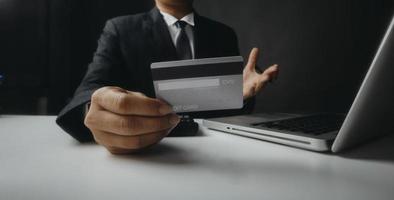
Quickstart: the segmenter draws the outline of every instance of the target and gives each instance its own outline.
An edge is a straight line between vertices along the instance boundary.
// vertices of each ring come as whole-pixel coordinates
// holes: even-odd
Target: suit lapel
[[[164,20],[160,12],[157,8],[154,8],[150,11],[151,23],[149,27],[151,34],[152,38],[151,43],[152,41],[151,46],[153,50],[153,55],[152,60],[153,62],[168,61],[177,60],[176,48],[175,47],[172,41],[167,25]]]
[[[146,77],[142,78],[141,88],[146,88],[142,92],[151,98],[155,98],[154,88],[152,79],[150,66],[152,62],[171,61],[176,60],[177,58],[176,50],[171,38],[167,25],[164,20],[160,12],[157,8],[153,8],[147,15],[144,19],[143,26],[144,41],[142,41],[143,46],[142,50],[145,52],[141,55],[145,57],[143,60],[142,66],[145,66],[140,73],[146,75]]]
[[[195,58],[205,58],[210,57],[210,43],[209,39],[210,39],[207,35],[206,30],[207,28],[203,26],[205,25],[202,20],[201,16],[199,15],[195,12],[195,17],[194,36],[195,54]]]

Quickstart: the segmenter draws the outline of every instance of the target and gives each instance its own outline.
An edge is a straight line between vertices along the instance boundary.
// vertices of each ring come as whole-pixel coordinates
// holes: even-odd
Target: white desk
[[[55,125],[55,116],[0,116],[0,200],[26,199],[50,200],[71,199],[115,199],[186,199],[266,199],[279,200],[286,199],[315,200],[354,199],[361,200],[394,199],[394,137],[389,137],[341,156],[316,153],[274,144],[202,129],[203,136],[183,138],[167,138],[159,145],[145,153],[129,156],[113,156],[100,146],[93,144],[80,145]]]

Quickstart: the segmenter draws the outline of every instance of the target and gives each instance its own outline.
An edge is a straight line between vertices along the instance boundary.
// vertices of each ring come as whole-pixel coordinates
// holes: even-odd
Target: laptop
[[[203,120],[203,126],[211,129],[241,136],[273,142],[314,151],[324,152],[329,151],[336,153],[340,152],[383,135],[394,132],[394,41],[394,18],[393,18],[375,56],[349,111],[345,114],[335,113],[319,113],[306,115],[275,113],[269,114],[265,113],[207,119]]]

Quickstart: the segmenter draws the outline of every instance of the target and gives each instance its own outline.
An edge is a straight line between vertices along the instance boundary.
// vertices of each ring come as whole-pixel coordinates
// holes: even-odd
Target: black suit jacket
[[[167,25],[158,9],[155,8],[149,12],[128,16],[118,17],[107,21],[102,34],[98,42],[98,48],[94,55],[92,63],[89,65],[88,70],[82,82],[76,91],[72,100],[60,113],[56,121],[58,125],[76,139],[81,142],[91,141],[92,137],[91,133],[84,125],[84,105],[90,101],[92,93],[97,89],[106,86],[117,86],[128,90],[141,92],[150,97],[154,98],[155,96],[152,78],[150,68],[152,62],[177,60],[176,50],[171,38]],[[200,16],[196,12],[194,29],[195,41],[195,57],[200,58],[230,56],[234,56],[239,55],[238,41],[235,32],[229,27],[225,25]],[[202,112],[196,113],[191,117],[198,117],[205,118],[240,114],[252,111],[254,104],[254,98],[245,102],[244,108],[240,110],[233,110],[210,112]]]

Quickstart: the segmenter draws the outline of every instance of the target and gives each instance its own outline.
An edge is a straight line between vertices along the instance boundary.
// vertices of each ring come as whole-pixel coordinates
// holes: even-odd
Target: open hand
[[[279,68],[277,64],[273,65],[268,68],[262,73],[258,73],[256,70],[256,66],[258,61],[259,53],[259,49],[257,48],[253,48],[250,54],[248,62],[243,71],[243,94],[244,100],[254,96],[263,89],[266,84],[271,81],[277,78],[279,72]]]

